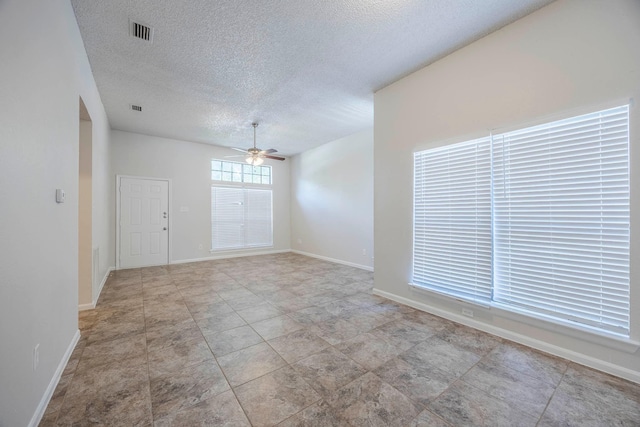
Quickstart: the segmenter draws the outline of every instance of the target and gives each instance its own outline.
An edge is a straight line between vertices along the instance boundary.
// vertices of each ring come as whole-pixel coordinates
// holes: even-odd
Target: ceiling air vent
[[[135,111],[141,112],[142,110],[142,106],[136,105],[131,104],[131,109]]]
[[[130,20],[130,33],[132,37],[140,39],[145,41],[152,42],[153,38],[154,29],[151,27],[141,23]]]

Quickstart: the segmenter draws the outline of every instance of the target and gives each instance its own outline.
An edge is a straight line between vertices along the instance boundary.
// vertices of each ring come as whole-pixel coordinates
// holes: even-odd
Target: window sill
[[[471,304],[482,307],[487,309],[491,309],[491,304],[487,302],[459,296],[455,296],[444,292],[442,292],[419,285],[411,283],[408,285],[414,290],[428,294],[436,295],[443,298],[456,301],[460,303]]]
[[[627,353],[634,354],[640,347],[640,342],[624,336],[600,331],[587,325],[551,318],[535,313],[530,313],[525,310],[519,310],[512,307],[507,307],[495,302],[492,306],[492,313],[496,316],[528,324],[548,331],[555,332],[595,344],[604,346]]]
[[[255,246],[239,248],[217,249],[210,249],[210,253],[214,254],[227,253],[236,253],[249,251],[258,250],[272,249],[275,247],[272,245],[268,245],[264,246]]]
[[[577,339],[631,354],[635,353],[640,347],[640,342],[631,338],[611,333],[602,332],[588,326],[549,317],[493,302],[491,303],[458,297],[426,288],[409,282],[410,287],[414,290],[448,300],[463,304],[471,304],[485,310],[485,312],[497,317],[504,318],[548,331],[568,336]],[[475,317],[474,321],[484,322]]]

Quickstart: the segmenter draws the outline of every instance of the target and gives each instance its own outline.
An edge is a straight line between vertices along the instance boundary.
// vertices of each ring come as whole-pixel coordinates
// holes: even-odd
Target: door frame
[[[122,179],[138,179],[158,181],[164,181],[168,183],[168,241],[167,262],[164,264],[156,264],[159,265],[167,265],[171,263],[172,257],[172,215],[171,211],[172,201],[172,183],[171,179],[167,178],[150,177],[126,175],[121,175],[117,174],[116,177],[116,261],[116,270],[120,270],[120,245],[121,235],[120,222],[121,210],[120,212],[121,198],[120,187]]]

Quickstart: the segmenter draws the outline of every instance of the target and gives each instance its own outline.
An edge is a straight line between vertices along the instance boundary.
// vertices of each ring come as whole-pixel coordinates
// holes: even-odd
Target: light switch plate
[[[56,189],[56,202],[59,203],[64,203],[65,199],[65,191],[62,189]]]

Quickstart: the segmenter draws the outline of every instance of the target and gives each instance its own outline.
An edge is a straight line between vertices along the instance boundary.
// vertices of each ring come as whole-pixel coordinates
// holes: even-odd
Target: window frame
[[[504,317],[516,319],[522,321],[522,314],[531,319],[540,320],[540,326],[556,331],[555,325],[567,326],[570,330],[586,332],[590,335],[603,337],[635,346],[639,344],[631,339],[634,333],[633,328],[635,320],[630,305],[632,301],[630,297],[631,283],[631,271],[630,244],[627,248],[628,270],[628,279],[627,288],[629,292],[627,299],[629,306],[628,314],[627,333],[623,334],[571,321],[560,317],[546,315],[539,312],[534,312],[495,301],[493,297],[487,302],[475,301],[445,292],[426,287],[422,284],[416,284],[412,274],[412,281],[409,285],[415,289],[429,293],[443,296],[448,299],[452,299],[480,306],[489,310],[494,309]],[[618,108],[626,108],[627,120],[627,182],[629,189],[631,185],[630,169],[629,165],[630,157],[628,152],[631,145],[630,129],[631,125],[629,115],[629,105],[618,105],[613,108],[606,108],[600,111],[590,111],[578,115],[564,116],[555,120],[546,120],[542,125],[568,120],[597,113],[601,113]],[[495,289],[496,284],[493,278],[496,268],[494,250],[495,252],[495,230],[492,230],[492,275],[491,288]],[[471,142],[472,141],[464,141],[457,144],[451,144],[414,153],[414,159],[416,154],[427,151],[433,151]],[[414,189],[413,199],[414,203],[414,214],[413,235],[414,247],[416,238],[415,207],[416,194]],[[509,132],[502,132],[506,134],[523,131],[537,126],[520,126]],[[491,214],[493,223],[496,216],[492,200]],[[414,161],[414,188],[417,181],[415,159]],[[496,191],[494,182],[492,178],[492,193]],[[631,220],[629,208],[628,213],[628,222],[630,227]],[[630,204],[631,196],[631,189],[627,195]],[[629,233],[629,245],[631,242],[631,234]],[[495,170],[492,163],[492,176]],[[415,246],[413,253],[415,257]]]
[[[240,162],[236,162],[212,158],[210,162],[210,169],[211,181],[209,198],[210,196],[210,223],[211,227],[210,238],[210,253],[216,253],[257,249],[270,248],[274,248],[274,220],[273,213],[274,209],[273,202],[273,168],[269,165],[259,165],[255,166]],[[243,223],[242,227],[244,228],[243,245],[223,248],[214,248],[214,223],[213,200],[215,188],[226,189],[231,189],[242,191],[243,195],[243,204],[245,208],[243,215]],[[252,190],[261,191],[268,191],[270,196],[270,218],[269,233],[270,241],[266,244],[250,244],[251,239],[247,235],[251,226],[246,226],[247,218],[249,214],[247,210],[250,209],[249,197]],[[222,167],[225,163],[232,167],[235,165],[240,167],[240,180],[235,180],[213,179],[214,167],[214,162],[220,162]],[[268,174],[244,173],[247,168],[262,171],[268,171]],[[259,176],[261,182],[253,182],[255,176]],[[268,176],[268,183],[262,183],[264,176]],[[245,176],[251,177],[251,181],[244,181]]]
[[[264,185],[271,186],[273,178],[273,168],[269,165],[252,165],[242,162],[231,161],[213,158],[210,162],[210,171],[211,181],[222,182],[229,184],[259,185],[260,186]],[[216,162],[220,162],[220,168],[213,168]],[[214,178],[216,173],[220,173],[220,179]],[[260,177],[259,182],[256,182],[256,177]],[[229,174],[227,179],[225,179],[225,174]],[[252,179],[245,179],[249,177]],[[239,179],[233,179],[237,177]]]

